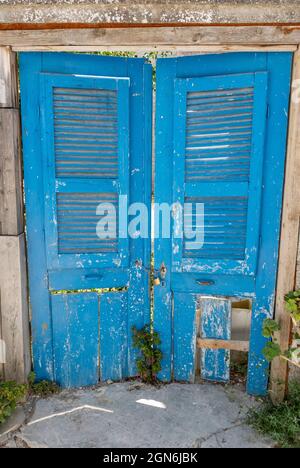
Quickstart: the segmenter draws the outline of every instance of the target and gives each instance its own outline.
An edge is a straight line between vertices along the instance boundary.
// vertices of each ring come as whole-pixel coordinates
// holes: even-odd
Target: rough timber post
[[[20,121],[17,76],[17,68],[16,55],[7,47],[0,47],[0,340],[0,377],[6,380],[16,380],[23,383],[26,379],[30,368],[29,326],[28,315],[26,264],[23,207],[22,180],[20,143]]]

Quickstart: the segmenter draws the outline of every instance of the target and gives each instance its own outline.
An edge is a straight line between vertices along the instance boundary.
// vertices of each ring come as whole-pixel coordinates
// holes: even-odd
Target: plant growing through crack
[[[281,348],[278,342],[277,334],[280,330],[280,326],[275,320],[265,319],[263,327],[263,336],[266,338],[271,339],[267,344],[263,351],[266,359],[271,362],[274,358],[279,357],[287,361],[300,369],[300,290],[289,292],[285,297],[286,308],[291,317],[293,325],[292,340],[290,348],[285,353]]]
[[[277,443],[280,448],[300,448],[300,383],[295,381],[290,383],[288,395],[284,401],[278,405],[272,404],[271,400],[267,400],[263,405],[252,408],[249,413],[247,422],[262,434],[272,437]]]
[[[17,404],[25,398],[27,391],[27,385],[18,384],[15,382],[11,381],[9,382],[0,382],[0,425],[9,417],[10,417],[13,412],[16,408]]]
[[[12,415],[18,404],[22,403],[28,396],[32,396],[44,398],[57,393],[60,391],[59,386],[53,382],[47,381],[36,381],[35,373],[30,372],[28,379],[28,384],[19,384],[14,381],[4,382],[0,381],[0,424],[1,424]]]
[[[139,350],[140,354],[136,361],[138,371],[140,376],[145,383],[155,383],[157,379],[157,374],[161,369],[162,352],[159,348],[161,341],[158,333],[152,330],[151,325],[145,325],[142,329],[138,330],[136,327],[132,327],[133,341],[133,347]]]

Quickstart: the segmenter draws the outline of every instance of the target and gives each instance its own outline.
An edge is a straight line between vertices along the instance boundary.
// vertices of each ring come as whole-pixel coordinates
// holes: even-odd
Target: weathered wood
[[[200,348],[215,349],[222,349],[234,351],[247,352],[249,351],[249,342],[247,341],[242,341],[224,340],[204,339],[198,338],[197,341],[197,347]]]
[[[146,53],[149,53],[154,51],[159,54],[164,53],[170,53],[170,56],[179,55],[206,54],[215,53],[238,52],[294,52],[298,49],[296,45],[255,45],[251,46],[241,45],[203,45],[195,46],[191,45],[181,46],[180,45],[176,46],[168,45],[170,46],[141,46],[133,45],[125,46],[121,45],[117,46],[100,46],[79,46],[19,46],[13,47],[13,50],[17,52],[24,51],[35,51],[62,52],[60,51],[69,52],[133,52],[138,56],[142,56]]]
[[[205,45],[287,45],[300,44],[300,25],[288,26],[234,26],[230,25],[224,26],[191,26],[178,27],[128,28],[120,28],[104,29],[100,28],[90,29],[62,29],[7,31],[0,31],[0,45],[17,47],[26,51],[29,47],[52,46],[143,46],[148,46]]]
[[[1,265],[0,274],[0,332],[1,346],[5,348],[5,363],[0,363],[0,377],[9,380],[16,380],[23,383],[26,379],[30,368],[29,322],[28,315],[26,258],[25,251],[25,240],[23,232],[23,205],[20,139],[20,119],[18,105],[17,65],[16,54],[7,47],[0,47],[0,54],[0,261]]]
[[[1,316],[1,289],[0,292],[0,380],[4,380],[4,364],[6,360],[6,348],[5,343],[3,339],[2,325]]]
[[[298,250],[297,267],[296,284],[296,288],[299,289],[300,287],[300,235],[299,238],[299,245]]]
[[[22,233],[24,225],[23,221],[23,204],[22,181],[20,141],[20,126],[19,111],[15,109],[0,109],[0,235],[18,235]]]
[[[27,295],[26,263],[25,258],[25,239],[24,234],[17,236],[0,236],[0,256],[1,262],[0,277],[1,311],[2,337],[5,343],[6,349],[6,362],[4,365],[4,376],[6,380],[16,380],[20,382],[26,381],[30,368],[30,358],[29,325]]]
[[[195,382],[197,351],[196,345],[197,333],[198,333],[199,311],[197,311],[197,298],[194,294],[179,293],[175,292],[174,297],[173,328],[173,347],[174,351],[173,364],[173,379],[176,381],[183,381],[193,383]]]
[[[232,311],[231,301],[226,298],[203,297],[199,299],[199,308],[201,309],[200,332],[200,339],[213,340],[231,341],[231,335]],[[230,380],[230,351],[223,346],[222,348],[203,347],[201,353],[201,377],[206,380],[225,382]]]
[[[14,108],[18,106],[17,78],[17,73],[16,54],[11,51],[9,47],[1,47],[0,50],[0,107],[9,108]]]
[[[275,318],[279,321],[281,328],[279,335],[279,342],[283,350],[287,350],[290,344],[291,332],[291,320],[285,308],[284,295],[295,288],[295,283],[299,229],[300,203],[300,192],[299,188],[300,172],[300,51],[296,52],[294,58],[293,81],[293,89],[290,112],[290,120],[287,157],[282,222],[278,277],[276,299],[276,305]],[[282,401],[285,395],[288,379],[288,362],[278,358],[273,362],[271,372],[271,394],[272,398],[275,403]]]

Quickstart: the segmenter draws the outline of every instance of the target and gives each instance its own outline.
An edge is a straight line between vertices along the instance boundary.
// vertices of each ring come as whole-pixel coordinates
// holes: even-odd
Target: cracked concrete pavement
[[[244,389],[238,386],[224,386],[205,383],[193,385],[175,383],[158,387],[147,386],[136,382],[127,382],[100,386],[95,388],[66,391],[54,396],[36,401],[25,422],[19,430],[11,434],[4,446],[6,448],[176,448],[272,448],[274,443],[258,434],[253,429],[246,425],[245,418],[249,409],[258,403],[244,393]]]

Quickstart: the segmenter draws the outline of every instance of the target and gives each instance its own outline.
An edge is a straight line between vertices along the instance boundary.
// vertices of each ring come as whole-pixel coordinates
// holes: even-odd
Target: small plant
[[[137,359],[137,368],[141,378],[146,383],[155,383],[157,379],[157,374],[161,369],[162,352],[159,348],[161,341],[158,333],[152,330],[150,325],[146,325],[140,331],[135,327],[132,328],[133,338],[133,346],[140,351],[140,355]]]
[[[246,359],[247,360],[243,360],[235,362],[233,361],[230,366],[232,380],[238,382],[245,380],[247,376],[248,370],[248,360]]]
[[[13,412],[16,408],[17,404],[21,402],[28,394],[37,396],[42,397],[46,397],[53,394],[57,393],[61,390],[55,383],[47,381],[35,382],[35,375],[32,371],[28,377],[28,384],[18,384],[14,381],[8,382],[0,382],[0,424],[4,422]]]
[[[0,424],[2,424],[12,413],[15,409],[18,403],[26,396],[27,390],[27,386],[18,384],[15,382],[0,382]]]
[[[42,397],[44,398],[54,394],[56,394],[60,392],[60,388],[56,383],[49,381],[44,380],[42,381],[36,381],[36,377],[34,373],[35,372],[31,372],[28,377],[28,381],[29,393],[32,395]]]
[[[284,402],[277,406],[274,406],[270,400],[260,408],[249,411],[248,423],[261,433],[269,436],[273,438],[281,448],[300,448],[300,383],[293,382],[290,386],[288,397]]]
[[[290,315],[293,323],[293,334],[292,343],[289,349],[285,352],[282,351],[279,344],[276,336],[280,329],[279,324],[274,320],[268,319],[264,321],[263,330],[263,336],[266,338],[271,339],[267,344],[263,351],[266,359],[270,362],[275,358],[279,357],[300,368],[300,290],[299,290],[288,293],[285,297],[286,308]]]

